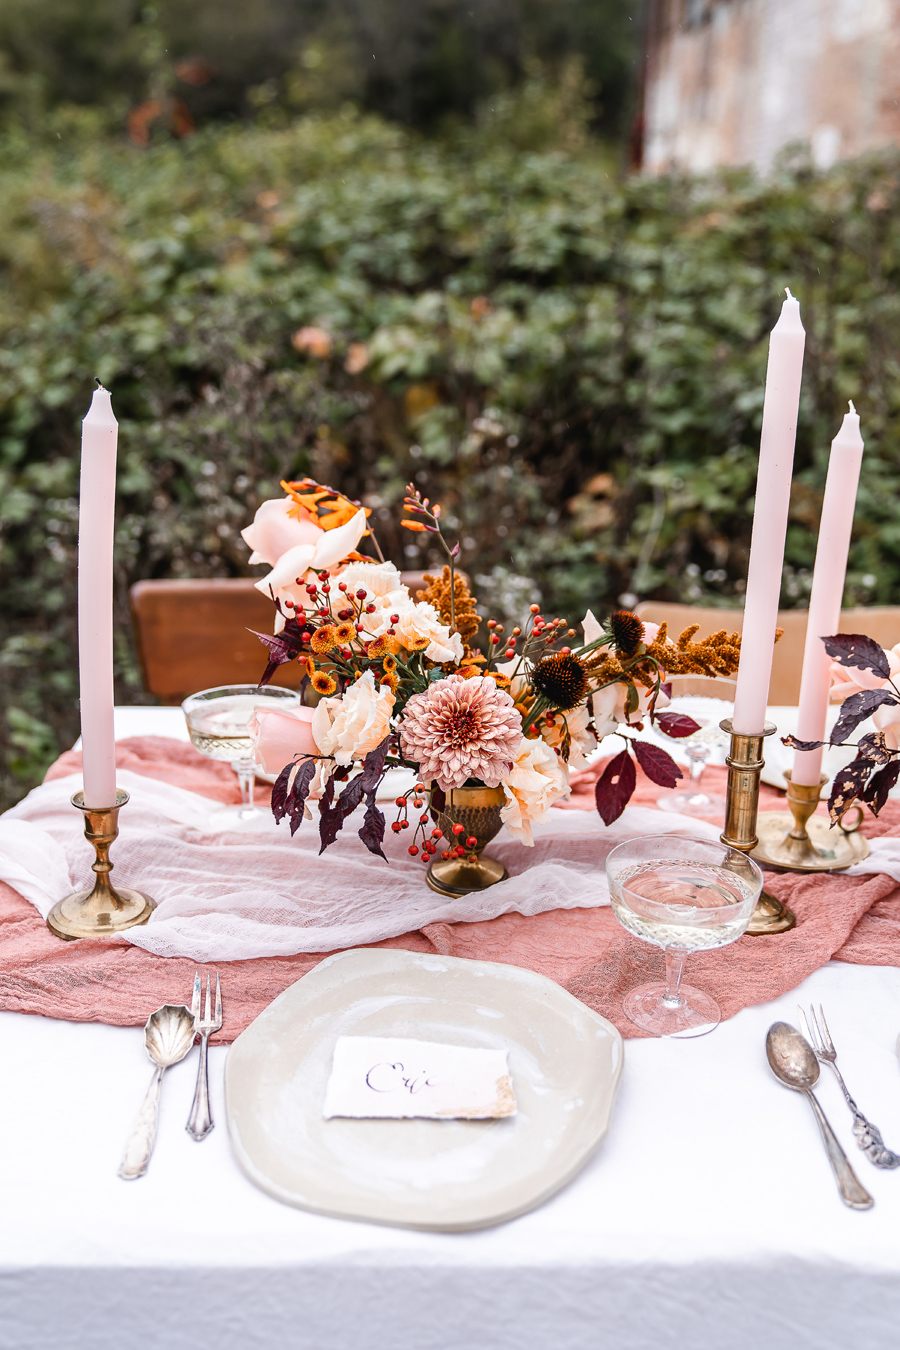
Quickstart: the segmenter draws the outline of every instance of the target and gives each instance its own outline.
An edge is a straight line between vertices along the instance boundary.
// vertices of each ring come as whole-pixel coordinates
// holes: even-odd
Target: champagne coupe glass
[[[242,799],[241,805],[225,807],[210,814],[210,828],[221,830],[241,830],[265,828],[270,822],[270,815],[256,807],[253,802],[256,767],[250,724],[257,710],[263,708],[285,711],[301,706],[302,700],[299,692],[281,687],[244,684],[212,688],[193,694],[182,703],[191,742],[198,751],[215,760],[229,761],[238,777]]]
[[[658,1036],[693,1037],[710,1032],[720,1021],[721,1011],[714,997],[682,982],[683,967],[690,951],[715,949],[735,941],[745,932],[763,884],[762,871],[750,858],[726,845],[675,835],[657,835],[627,841],[614,848],[605,859],[612,907],[617,920],[633,935],[665,950],[666,979],[632,988],[623,1001],[624,1012],[634,1024]]]
[[[718,815],[724,817],[725,797],[707,792],[701,787],[704,769],[714,747],[728,745],[728,738],[719,726],[720,720],[731,715],[736,685],[735,680],[691,675],[670,677],[670,710],[692,717],[699,725],[699,730],[689,737],[675,741],[662,733],[660,740],[682,747],[689,760],[690,779],[687,789],[663,793],[657,800],[657,807],[662,810],[703,817]]]

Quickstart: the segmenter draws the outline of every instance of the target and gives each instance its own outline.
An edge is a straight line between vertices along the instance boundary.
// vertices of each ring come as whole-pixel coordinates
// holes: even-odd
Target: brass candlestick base
[[[805,871],[824,871],[841,870],[867,857],[870,851],[868,841],[857,833],[863,814],[862,807],[852,805],[844,815],[857,812],[853,825],[845,826],[842,818],[839,825],[832,827],[827,819],[812,818],[821,797],[821,790],[828,778],[823,775],[817,785],[795,784],[788,770],[784,775],[788,782],[787,799],[790,812],[765,812],[759,816],[757,829],[759,840],[751,855],[758,862],[787,869]]]
[[[724,719],[719,726],[731,736],[731,750],[726,762],[729,769],[726,796],[725,827],[720,837],[722,842],[747,856],[751,855],[758,842],[757,826],[760,774],[764,764],[762,749],[764,738],[777,730],[773,723],[766,723],[763,732],[753,735],[734,733],[732,719]],[[788,931],[796,925],[796,916],[774,896],[762,891],[746,931],[750,935],[765,935]]]
[[[85,815],[85,836],[94,847],[97,859],[91,867],[97,876],[94,886],[68,896],[53,907],[47,918],[47,925],[55,935],[65,940],[104,936],[146,923],[156,903],[137,891],[127,888],[114,889],[108,877],[113,865],[108,858],[109,848],[118,835],[117,820],[119,808],[130,800],[126,792],[117,789],[115,806],[102,809],[85,808],[83,792],[75,793],[71,802]]]

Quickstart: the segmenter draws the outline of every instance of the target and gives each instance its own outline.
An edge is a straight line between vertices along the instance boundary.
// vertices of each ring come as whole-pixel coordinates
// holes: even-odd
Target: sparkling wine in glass
[[[736,941],[745,932],[762,886],[762,872],[752,860],[726,845],[674,835],[660,835],[628,841],[611,850],[606,862],[612,908],[618,921],[637,938],[665,950],[666,980],[641,985],[627,993],[622,1006],[630,1021],[656,1035],[686,1038],[704,1034],[718,1025],[722,1012],[712,996],[681,981],[685,962],[691,951],[716,949]]]
[[[193,694],[182,703],[191,742],[199,752],[213,759],[230,762],[238,777],[242,799],[241,806],[226,807],[210,814],[210,826],[216,830],[265,828],[272,818],[253,804],[256,764],[250,726],[257,709],[268,708],[284,711],[300,706],[302,701],[298,692],[277,686],[233,685],[209,689]]]
[[[698,723],[698,730],[691,736],[673,742],[686,752],[689,763],[689,783],[685,789],[665,792],[657,800],[657,807],[662,810],[703,817],[720,816],[724,818],[725,797],[706,791],[702,781],[705,766],[713,750],[728,743],[728,738],[718,725],[723,718],[731,716],[736,685],[735,681],[721,678],[689,676],[671,676],[668,682],[671,692],[669,710],[685,714]]]

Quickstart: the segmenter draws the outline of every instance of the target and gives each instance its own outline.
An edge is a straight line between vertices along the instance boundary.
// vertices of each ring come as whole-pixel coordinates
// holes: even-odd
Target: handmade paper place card
[[[486,1119],[505,1117],[516,1113],[517,1106],[505,1051],[462,1047],[413,1039],[342,1036],[337,1039],[323,1110],[323,1117],[375,1118]]]

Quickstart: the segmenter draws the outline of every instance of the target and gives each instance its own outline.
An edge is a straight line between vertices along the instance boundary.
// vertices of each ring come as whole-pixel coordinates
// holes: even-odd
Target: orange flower
[[[383,670],[388,673],[393,673],[396,669],[397,662],[393,655],[388,654],[383,657]]]
[[[395,694],[399,683],[398,677],[392,673],[387,673],[380,680],[380,685],[388,687]]]
[[[317,693],[327,696],[333,694],[337,688],[337,684],[333,677],[322,671],[317,671],[313,676],[311,682],[313,687]]]
[[[417,521],[402,520],[400,523],[403,527],[416,532],[422,532],[426,531],[428,527],[421,522]]]
[[[340,623],[333,629],[335,641],[340,645],[346,645],[355,640],[357,635],[355,626],[349,622],[345,621]]]
[[[325,624],[314,632],[310,641],[310,646],[315,653],[322,654],[334,648],[336,644],[336,630],[334,626]]]
[[[308,326],[295,331],[291,339],[292,346],[299,352],[308,352],[313,356],[323,360],[331,354],[332,341],[331,336],[322,327]]]

